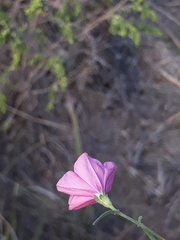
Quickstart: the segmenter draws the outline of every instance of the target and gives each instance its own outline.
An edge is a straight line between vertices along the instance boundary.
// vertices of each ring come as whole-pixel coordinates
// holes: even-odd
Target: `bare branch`
[[[71,127],[67,126],[67,122],[66,124],[58,123],[51,121],[39,118],[34,117],[22,111],[18,110],[15,108],[8,106],[8,108],[7,108],[10,112],[14,113],[14,114],[26,119],[33,122],[40,123],[40,124],[54,128],[65,131],[69,131],[71,129],[69,128]]]
[[[159,73],[167,80],[173,84],[180,88],[180,81],[176,78],[172,76],[162,69],[159,69],[158,67],[158,73]]]

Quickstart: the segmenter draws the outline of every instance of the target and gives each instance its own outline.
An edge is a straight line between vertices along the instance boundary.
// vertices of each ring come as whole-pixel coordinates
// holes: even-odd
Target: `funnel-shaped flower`
[[[69,202],[69,210],[76,210],[87,206],[91,204],[94,204],[98,201],[94,200],[100,197],[98,196],[108,193],[111,189],[117,167],[114,162],[106,162],[103,164],[96,159],[89,157],[87,153],[83,153],[77,160],[74,165],[74,171],[69,171],[58,181],[57,186],[57,190],[65,193],[70,195]]]

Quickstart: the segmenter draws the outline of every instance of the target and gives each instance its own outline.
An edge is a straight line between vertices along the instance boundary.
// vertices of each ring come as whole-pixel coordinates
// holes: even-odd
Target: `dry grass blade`
[[[159,73],[167,80],[179,88],[180,88],[180,81],[176,78],[172,76],[162,69],[158,68],[158,73]]]
[[[14,230],[11,226],[2,215],[1,213],[0,216],[1,221],[3,221],[8,232],[9,233],[10,233],[12,240],[18,240],[17,236]]]
[[[176,46],[180,49],[180,43],[179,39],[175,36],[171,30],[167,28],[164,28],[164,29],[166,33],[172,40]]]
[[[14,1],[14,3],[12,9],[11,16],[14,17],[18,11],[20,6],[21,0],[18,0]]]
[[[69,131],[70,129],[70,127],[66,124],[58,123],[48,120],[37,118],[30,115],[22,111],[16,109],[12,107],[8,106],[7,109],[14,114],[26,119],[33,122],[40,123],[40,124],[54,128],[65,131]]]
[[[168,12],[164,10],[164,9],[160,7],[155,5],[154,3],[150,2],[149,1],[149,5],[153,7],[154,9],[162,14],[168,18],[179,26],[180,26],[180,23],[177,18],[176,18]]]
[[[67,108],[69,112],[69,116],[70,115],[73,127],[74,136],[75,146],[76,153],[77,157],[82,153],[82,148],[80,132],[78,121],[75,111],[73,104],[73,103],[72,99],[70,95],[68,95],[67,98]]]
[[[164,131],[165,131],[166,128],[170,126],[168,125],[177,124],[180,122],[180,111],[178,111],[178,112],[174,114],[166,120],[166,121],[159,125],[159,127],[150,135],[149,140],[153,141],[154,142],[158,141],[156,140],[159,139],[159,135]]]
[[[59,197],[57,195],[50,191],[40,186],[30,186],[32,187],[28,187],[28,189],[38,193],[40,193],[55,201],[60,201]]]
[[[179,0],[176,0],[178,1],[174,1],[169,3],[162,3],[164,2],[160,3],[160,4],[164,6],[171,7],[175,7],[180,6],[180,4]]]

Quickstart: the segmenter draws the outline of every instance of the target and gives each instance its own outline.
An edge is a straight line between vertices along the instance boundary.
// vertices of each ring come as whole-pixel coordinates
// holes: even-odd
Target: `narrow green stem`
[[[118,215],[132,222],[137,225],[137,226],[142,228],[142,229],[146,234],[149,238],[150,239],[154,239],[154,237],[155,237],[161,240],[166,240],[159,235],[147,227],[142,223],[140,222],[142,221],[138,221],[128,216],[112,206],[111,209],[112,209],[111,213],[115,215]]]
[[[98,196],[95,196],[94,198],[98,203],[103,205],[105,207],[110,209],[112,210],[107,211],[100,216],[93,224],[94,225],[100,220],[106,216],[110,214],[118,215],[130,221],[135,224],[139,227],[141,227],[141,228],[148,237],[151,240],[156,240],[156,238],[162,240],[166,240],[159,235],[147,227],[141,222],[142,216],[139,217],[138,220],[136,220],[128,216],[117,209],[112,205],[112,203],[109,198],[106,194],[103,193]]]

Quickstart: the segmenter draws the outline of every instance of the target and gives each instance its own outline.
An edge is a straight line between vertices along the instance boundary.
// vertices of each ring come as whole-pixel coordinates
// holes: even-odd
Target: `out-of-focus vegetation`
[[[73,48],[75,48],[78,42],[83,40],[91,29],[91,24],[93,29],[93,24],[96,23],[96,19],[103,11],[107,11],[105,19],[109,22],[108,31],[115,35],[119,35],[123,37],[130,37],[138,47],[140,43],[141,34],[152,34],[160,36],[161,32],[153,23],[157,21],[157,17],[155,12],[151,10],[148,4],[145,0],[140,0],[122,1],[116,5],[111,1],[92,1],[89,3],[78,0],[68,0],[53,2],[54,1],[33,0],[22,3],[13,3],[10,1],[2,1],[0,8],[0,47],[6,46],[10,53],[9,60],[1,74],[1,99],[0,97],[1,112],[5,114],[6,106],[5,89],[9,83],[11,72],[19,70],[20,71],[32,68],[37,64],[41,64],[54,75],[54,80],[49,89],[49,101],[47,104],[47,110],[53,109],[58,90],[65,92],[68,85],[68,67],[66,63]],[[52,30],[52,35],[48,35],[46,23]],[[57,43],[63,49],[57,49]],[[56,42],[53,47],[52,41]]]

